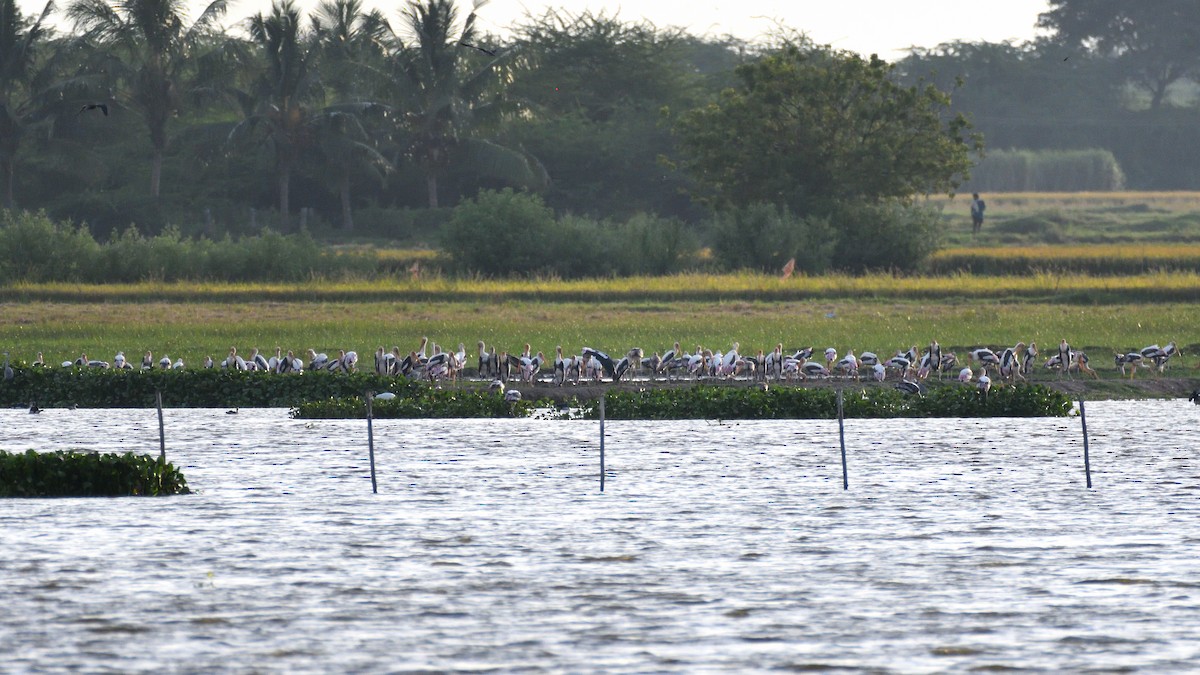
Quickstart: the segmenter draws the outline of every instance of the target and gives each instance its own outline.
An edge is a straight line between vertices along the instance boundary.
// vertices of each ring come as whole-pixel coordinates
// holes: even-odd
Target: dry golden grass
[[[1033,192],[988,193],[983,196],[987,202],[989,212],[1037,210],[1071,210],[1128,207],[1143,204],[1151,208],[1175,213],[1200,211],[1200,191],[1121,191],[1117,192],[1073,192],[1069,193]],[[970,194],[960,194],[953,198],[942,195],[929,197],[929,203],[951,207],[966,204],[970,199]]]

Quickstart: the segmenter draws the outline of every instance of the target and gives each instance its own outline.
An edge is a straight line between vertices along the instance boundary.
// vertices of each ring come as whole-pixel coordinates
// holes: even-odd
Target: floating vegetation
[[[426,388],[411,392],[408,396],[385,400],[373,400],[372,415],[379,419],[481,418],[528,417],[532,415],[536,409],[551,406],[549,402],[528,400],[506,401],[503,396],[490,392],[475,390],[443,390]],[[362,419],[366,417],[365,401],[360,397],[339,399],[330,399],[301,403],[290,411],[291,417],[299,419]]]
[[[832,419],[837,417],[836,392],[835,388],[694,386],[682,388],[633,391],[625,390],[607,392],[606,399],[606,419],[637,420],[704,419],[740,420],[769,419]],[[934,385],[922,396],[908,396],[889,386],[875,387],[848,386],[844,390],[843,412],[846,418],[949,417],[1022,417],[1067,416],[1073,408],[1068,395],[1040,385],[1022,385],[993,388],[987,395],[970,386]],[[582,411],[585,417],[598,418],[598,402],[589,402]]]
[[[184,494],[190,493],[185,476],[170,463],[162,459],[145,455],[66,451],[42,453],[29,450],[23,453],[10,453],[0,450],[0,497],[80,497],[103,496],[154,496]]]
[[[613,389],[604,393],[607,420],[671,420],[694,419],[735,420],[780,419],[832,419],[837,417],[836,389],[831,387],[774,386],[767,387],[695,385],[691,386],[640,389]],[[883,386],[847,386],[844,390],[843,416],[850,418],[947,417],[1026,417],[1067,416],[1073,405],[1068,395],[1041,385],[996,386],[986,396],[973,386],[932,385],[923,396],[908,396],[887,385]],[[373,413],[376,418],[439,418],[526,417],[554,405],[547,401],[520,401],[510,404],[494,393],[432,390],[405,398],[374,402]],[[291,411],[293,418],[326,419],[366,418],[366,407],[361,397],[302,403]],[[599,398],[575,402],[574,414],[551,414],[546,417],[599,418]]]

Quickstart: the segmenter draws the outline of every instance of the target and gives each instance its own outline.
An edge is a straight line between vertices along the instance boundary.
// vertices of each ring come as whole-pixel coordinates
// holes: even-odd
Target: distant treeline
[[[298,228],[297,210],[307,208],[306,225],[318,238],[356,233],[394,240],[423,237],[443,221],[445,209],[484,190],[511,187],[537,192],[556,214],[582,214],[599,221],[625,222],[640,213],[695,225],[712,217],[681,152],[680,139],[662,113],[702,109],[738,83],[735,68],[761,58],[777,45],[711,38],[590,13],[531,16],[499,38],[448,20],[451,9],[465,19],[468,3],[439,0],[378,12],[345,0],[330,1],[306,16],[290,1],[243,21],[218,21],[224,5],[193,21],[175,4],[162,13],[143,0],[108,5],[80,0],[60,3],[43,18],[23,15],[11,0],[0,0],[0,63],[0,202],[45,211],[54,219],[87,224],[98,237],[134,224],[151,235],[174,223],[187,235],[259,234],[265,226],[288,233]],[[1084,35],[1051,21],[1049,38],[1030,44],[958,42],[915,51],[900,62],[896,77],[905,83],[929,82],[952,95],[950,112],[966,114],[990,147],[1032,149],[1035,154],[992,152],[976,170],[970,185],[982,190],[1113,189],[1123,183],[1134,189],[1200,188],[1200,126],[1196,122],[1195,67],[1163,68],[1176,76],[1150,89],[1128,58],[1194,58],[1194,40],[1171,40],[1188,22],[1137,24],[1154,3],[1124,3],[1139,42],[1136,48],[1102,50],[1103,36]],[[422,70],[420,53],[445,67]],[[1095,3],[1080,15],[1106,10]]]

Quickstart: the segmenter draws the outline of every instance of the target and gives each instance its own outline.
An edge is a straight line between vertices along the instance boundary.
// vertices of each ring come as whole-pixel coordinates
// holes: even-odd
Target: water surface
[[[585,421],[376,421],[379,494],[371,494],[364,421],[291,421],[284,410],[167,410],[168,453],[198,494],[162,499],[0,500],[0,672],[77,672],[729,672],[854,669],[887,672],[1191,670],[1200,659],[1200,471],[1193,460],[1200,442],[1200,409],[1182,400],[1088,404],[1094,490],[1085,488],[1079,419],[847,420],[850,491],[843,491],[836,421],[608,422],[606,492],[598,492],[598,423]],[[154,410],[49,410],[40,415],[0,410],[1,450],[88,448],[158,453]]]

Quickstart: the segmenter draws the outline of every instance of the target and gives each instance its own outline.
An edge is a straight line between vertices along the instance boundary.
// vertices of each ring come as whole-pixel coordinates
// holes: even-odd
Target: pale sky
[[[629,22],[644,18],[661,27],[677,26],[697,35],[732,35],[750,41],[769,32],[777,20],[789,28],[804,31],[815,42],[867,54],[874,52],[891,61],[901,57],[909,46],[932,47],[952,40],[997,42],[1009,39],[1024,40],[1034,38],[1037,15],[1047,10],[1047,0],[644,0],[636,3],[617,0],[492,0],[479,10],[479,22],[486,31],[501,34],[529,13],[539,17],[549,6],[572,15],[586,10],[607,12]],[[233,23],[270,7],[270,0],[232,0],[227,18]],[[380,7],[392,18],[404,4],[401,0],[364,0],[367,6]],[[44,0],[18,0],[26,13],[34,13],[44,7]],[[319,0],[297,0],[300,7],[313,8]],[[463,14],[469,11],[470,0],[459,0]],[[207,4],[201,0],[190,0],[197,10]],[[58,7],[65,8],[71,0],[57,0]]]

